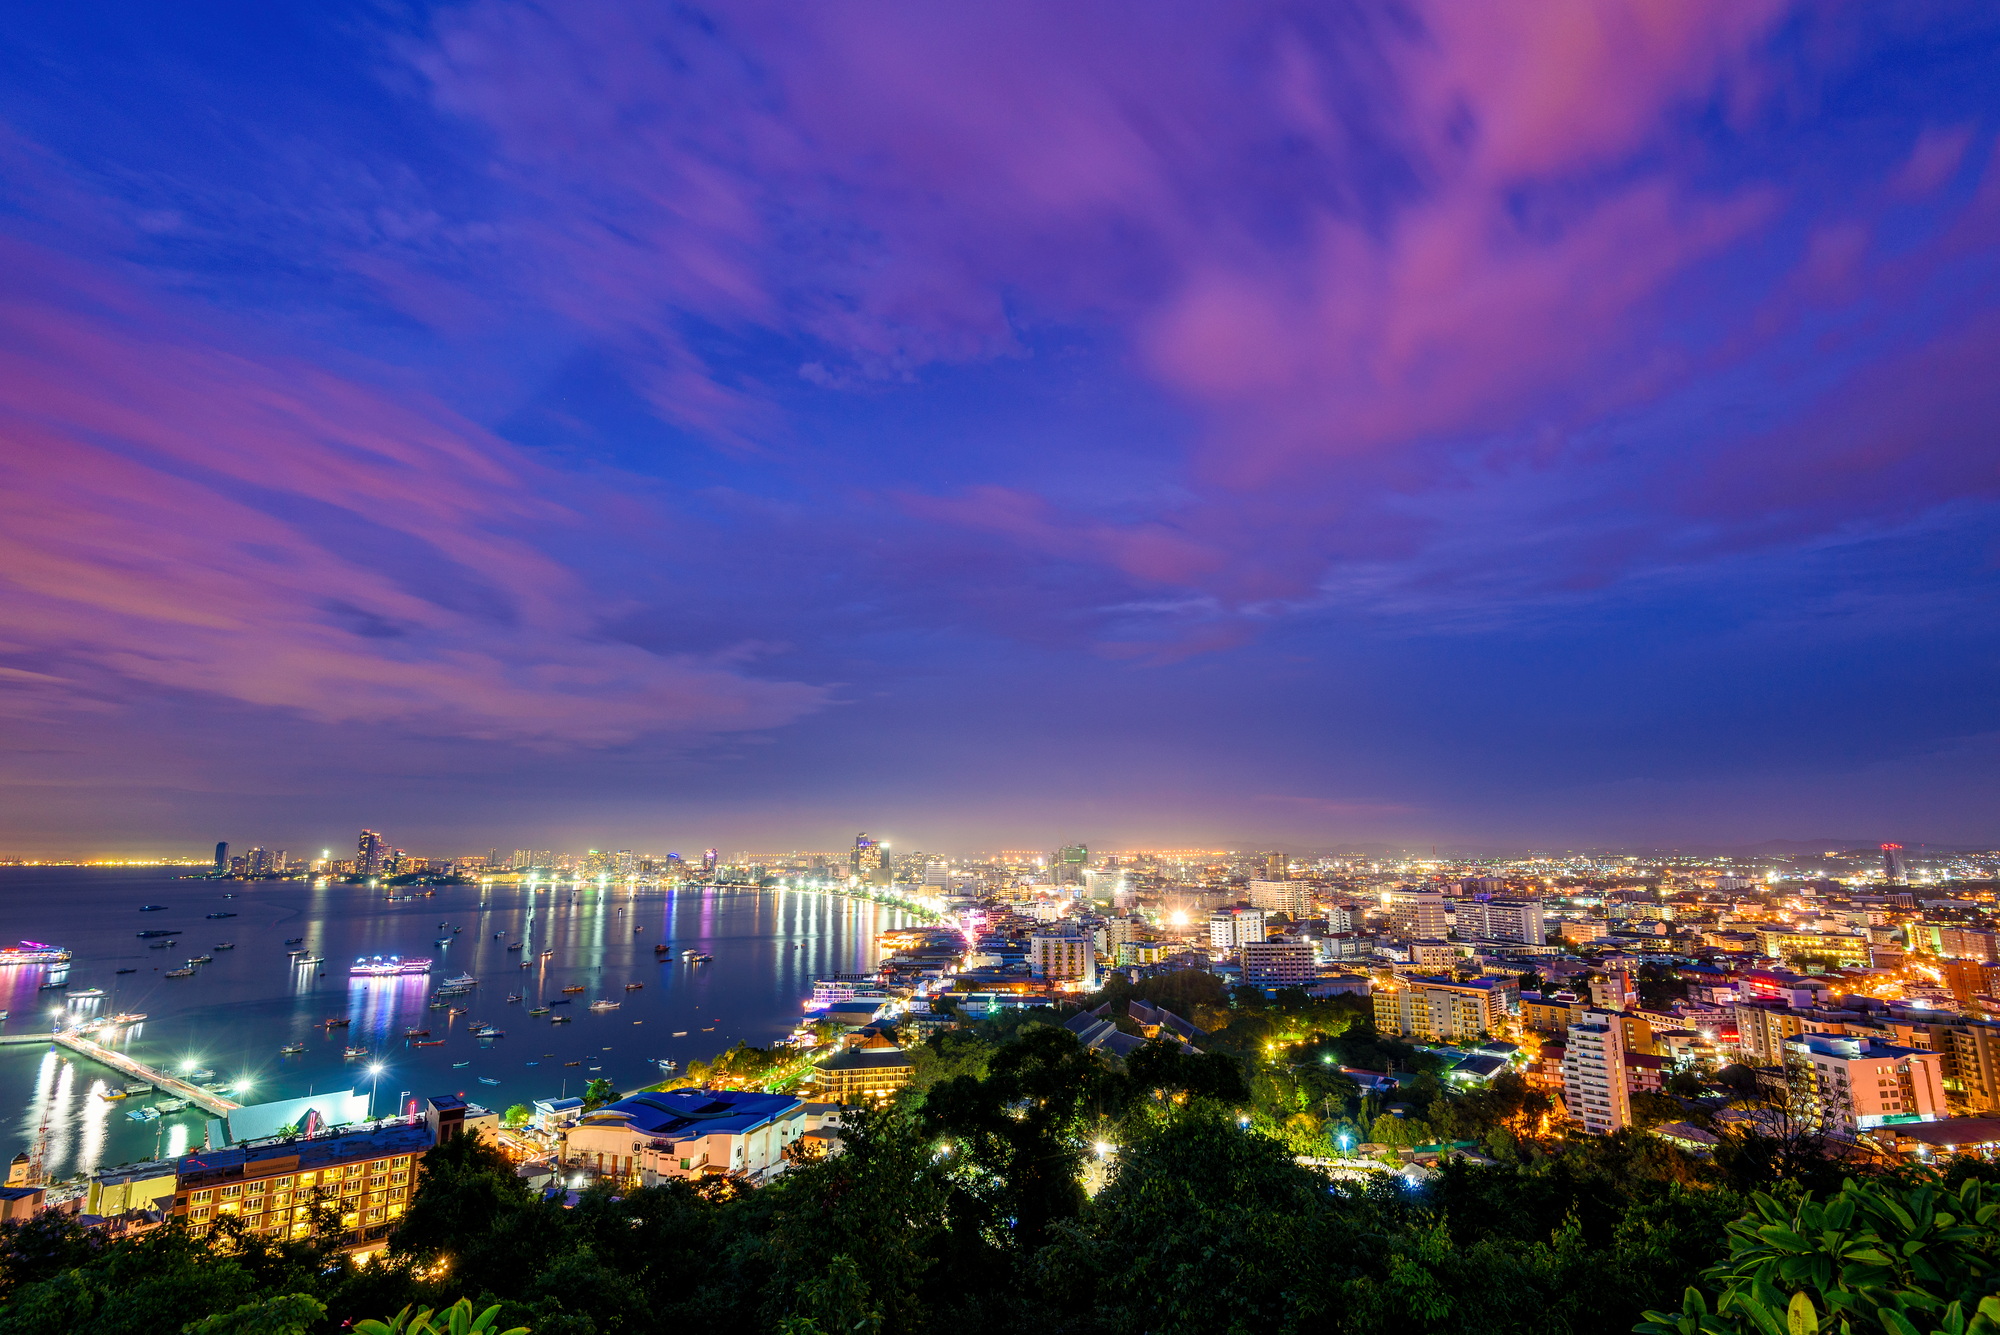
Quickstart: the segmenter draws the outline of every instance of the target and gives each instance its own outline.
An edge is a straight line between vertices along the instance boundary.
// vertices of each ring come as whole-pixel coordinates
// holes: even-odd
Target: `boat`
[[[569,995],[580,994],[587,990],[586,986],[577,985],[573,986],[567,986],[561,989],[564,994]]]
[[[666,955],[671,953],[671,946],[666,943],[656,943],[654,950],[656,955]]]
[[[69,963],[72,957],[71,952],[56,946],[24,940],[17,946],[0,948],[0,966],[23,964],[42,964],[61,965]]]
[[[121,1087],[127,1095],[137,1095],[149,1092],[153,1088],[149,1083],[141,1081],[127,1083]]]
[[[227,950],[236,948],[234,941],[216,943],[213,949],[218,950]]]
[[[526,1061],[525,1065],[531,1067],[539,1065],[539,1061]]]
[[[205,953],[189,959],[189,963],[194,964],[204,964],[213,961],[213,956]]]
[[[120,1089],[106,1089],[98,1091],[98,1098],[107,1101],[115,1101],[122,1100],[128,1097],[127,1091]]]
[[[482,1039],[492,1039],[504,1036],[504,1031],[492,1026],[474,1028],[471,1032],[474,1037]]]
[[[289,946],[294,945],[299,945],[303,943],[304,939],[302,936],[297,938],[289,938],[283,943]]]
[[[157,941],[150,944],[148,948],[157,950],[166,949],[175,944],[171,941]]]
[[[595,1012],[606,1011],[619,1008],[622,1003],[604,999],[599,999],[591,1002],[589,1008]]]
[[[179,929],[156,929],[139,932],[135,935],[142,939],[169,937],[179,935]]]
[[[370,1056],[368,1048],[363,1047],[347,1046],[343,1050],[343,1058],[351,1060]]]
[[[538,958],[543,959],[553,958],[555,952],[552,950],[544,950],[538,953]]]
[[[351,1022],[350,1018],[344,1017],[329,1017],[322,1022],[323,1027],[329,1029],[349,1026]]]
[[[439,938],[434,940],[434,946],[439,947],[448,947],[451,943],[450,938]]]
[[[582,1065],[582,1061],[567,1061],[562,1064],[566,1067],[577,1067]]]
[[[552,1015],[550,1018],[551,1023],[567,1023],[572,1022],[572,1017],[565,1015]]]
[[[426,1028],[421,1029],[414,1027],[407,1027],[405,1033],[407,1038],[430,1037],[430,1030]]]
[[[549,1014],[551,1009],[547,1006],[537,1006],[529,1009],[527,1013],[532,1016],[539,1016]]]
[[[488,1077],[477,1077],[480,1083],[488,1085],[496,1085],[500,1083],[497,1079]]]
[[[174,978],[192,977],[197,971],[192,967],[184,967],[166,971],[163,977]]]
[[[477,979],[468,973],[443,980],[441,987],[457,989],[468,989],[477,985]]]
[[[712,956],[705,953],[698,953],[693,955],[690,962],[698,964],[703,963],[712,962]]]
[[[507,952],[514,952],[523,950],[523,943],[512,943],[505,948]]]
[[[674,1031],[671,1036],[674,1037],[683,1037],[688,1036],[688,1031]]]
[[[454,1069],[464,1068],[470,1065],[470,1061],[465,1061],[463,1062],[456,1062],[452,1064]]]
[[[108,1023],[114,1026],[125,1026],[139,1023],[148,1018],[146,1013],[119,1013],[109,1018]],[[0,1012],[0,1018],[4,1018],[4,1012]]]
[[[434,1039],[432,1040],[416,1040],[413,1045],[419,1047],[442,1046],[446,1040],[440,1039]]]
[[[523,998],[521,994],[509,994],[506,1000],[508,1004],[520,1002]]]
[[[568,996],[550,1000],[547,1005],[551,1006],[560,1006],[573,1004],[573,998]]]
[[[350,969],[350,977],[388,977],[427,974],[433,961],[427,957],[376,956],[359,957]]]
[[[156,1106],[147,1106],[128,1110],[127,1115],[130,1119],[141,1122],[147,1122],[159,1119],[162,1115],[161,1109]]]
[[[641,990],[646,986],[641,982],[631,982],[624,985],[626,992]]]
[[[116,974],[121,975],[134,973],[138,972],[136,968],[122,968],[115,971]]]
[[[173,1113],[181,1111],[189,1106],[188,1100],[176,1097],[158,1101],[153,1107],[161,1113]]]
[[[716,1026],[711,1025],[703,1028],[702,1032],[711,1032],[715,1030]]]
[[[140,905],[139,911],[144,912],[162,911],[166,910],[169,906],[153,904]]]
[[[188,1073],[188,1079],[194,1081],[203,1081],[213,1079],[216,1073],[212,1068],[200,1068]]]
[[[227,911],[210,912],[204,916],[210,920],[232,918],[238,915],[236,913]]]
[[[690,960],[694,958],[698,952],[692,948],[686,948],[681,951],[681,957],[685,960]]]
[[[107,995],[104,990],[95,988],[89,988],[70,992],[69,1000],[73,1003],[77,1001],[98,999]]]
[[[305,1045],[301,1043],[296,1043],[284,1046],[280,1049],[281,1055],[299,1055],[306,1051]]]
[[[448,1016],[455,1017],[463,1015],[467,1013],[466,1008],[454,1006],[448,1008]]]
[[[678,1069],[678,1063],[672,1059],[658,1059],[656,1063],[659,1069],[665,1072],[670,1073]]]
[[[323,958],[315,955],[306,955],[294,961],[297,966],[314,966],[324,963]]]

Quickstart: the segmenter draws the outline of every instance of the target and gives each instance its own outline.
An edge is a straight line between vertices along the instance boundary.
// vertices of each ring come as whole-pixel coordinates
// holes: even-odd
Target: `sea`
[[[814,891],[738,887],[444,886],[423,890],[188,878],[185,868],[0,867],[0,945],[27,939],[72,951],[66,971],[31,964],[0,968],[0,1036],[47,1034],[58,1011],[76,1019],[143,1012],[145,1020],[97,1039],[156,1069],[239,1082],[229,1097],[249,1105],[341,1089],[370,1094],[376,1116],[392,1114],[429,1095],[452,1093],[494,1109],[577,1093],[598,1077],[625,1091],[664,1079],[659,1060],[709,1059],[740,1041],[766,1047],[798,1026],[815,978],[877,966],[876,934],[911,922],[909,914],[871,901]],[[194,1107],[144,1123],[128,1114],[167,1095],[104,1099],[131,1078],[50,1043],[0,1044],[0,1111],[7,1132],[0,1159],[38,1147],[48,1179],[201,1148],[208,1115]],[[373,956],[430,957],[429,975],[352,980],[350,965]],[[432,1007],[437,984],[461,973],[477,979],[458,1017]],[[198,955],[212,956],[188,977],[166,976]],[[494,1039],[471,1036],[480,1021],[504,1032]],[[433,1046],[416,1046],[407,1029],[427,1029]],[[300,965],[288,953],[301,949],[324,962]],[[706,963],[682,959],[685,949],[713,957]]]

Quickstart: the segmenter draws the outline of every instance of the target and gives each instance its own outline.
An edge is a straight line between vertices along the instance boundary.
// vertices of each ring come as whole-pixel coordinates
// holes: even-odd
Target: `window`
[[[391,1162],[391,1166],[397,1168],[405,1168],[412,1162],[409,1155],[395,1157]]]
[[[196,1204],[204,1204],[212,1200],[215,1193],[211,1190],[201,1190],[193,1193],[191,1199]]]
[[[243,1194],[244,1188],[239,1184],[226,1186],[221,1189],[221,1195],[224,1200],[240,1198]]]
[[[265,1195],[269,1188],[268,1182],[262,1181],[245,1184],[244,1191],[247,1196],[257,1197]]]
[[[369,1177],[368,1182],[369,1189],[378,1189],[386,1185],[386,1175],[379,1174]]]
[[[283,1191],[291,1188],[294,1180],[292,1176],[286,1175],[274,1179],[271,1183],[272,1190]]]
[[[193,1208],[190,1212],[190,1217],[196,1220],[204,1220],[210,1217],[212,1212],[211,1207],[205,1206],[199,1206]]]
[[[346,1166],[345,1173],[348,1178],[360,1178],[364,1173],[364,1165],[360,1163],[354,1163]]]
[[[390,1181],[394,1184],[403,1184],[407,1182],[409,1177],[409,1172],[395,1172],[390,1174]]]

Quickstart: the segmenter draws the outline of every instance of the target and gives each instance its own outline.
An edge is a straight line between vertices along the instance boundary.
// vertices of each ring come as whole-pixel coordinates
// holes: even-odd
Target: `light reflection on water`
[[[212,1067],[218,1079],[254,1079],[247,1101],[282,1099],[335,1088],[368,1088],[367,1066],[382,1063],[378,1106],[450,1091],[500,1108],[554,1094],[597,1065],[623,1089],[660,1078],[655,1058],[706,1059],[739,1040],[768,1044],[793,1028],[815,977],[873,967],[875,934],[908,919],[867,901],[809,892],[554,886],[442,888],[429,898],[293,882],[228,885],[130,869],[0,868],[0,900],[14,933],[62,944],[76,953],[69,981],[110,994],[76,1009],[81,1016],[145,1011],[147,1022],[101,1039],[163,1070]],[[128,1078],[62,1052],[27,1044],[0,1047],[0,1107],[17,1110],[3,1158],[30,1147],[49,1112],[45,1159],[52,1176],[201,1146],[205,1116],[196,1108],[147,1124],[127,1116],[153,1096],[107,1102],[89,1092],[95,1082],[120,1087]],[[58,990],[40,991],[45,967],[0,968],[0,1007],[12,1013],[0,1033],[45,1032]],[[357,956],[424,955],[437,961],[429,976],[350,981],[346,969]],[[481,980],[461,1017],[429,1008],[434,984],[463,971]],[[557,1026],[525,1014],[530,1006],[560,1000],[567,985],[587,989],[553,1011],[574,1021]],[[154,926],[178,930],[175,948],[153,952],[135,933]],[[190,979],[166,980],[165,971],[202,952],[215,956]],[[287,958],[291,936],[325,962],[300,968]],[[477,1019],[499,1026],[505,1038],[475,1041],[466,1030]],[[429,1029],[440,1047],[414,1048],[404,1038],[407,1028]],[[206,922],[202,914],[220,906],[240,915],[225,922]],[[715,957],[695,966],[678,958],[689,947]],[[589,1012],[596,997],[620,1002],[617,1011]],[[139,916],[138,903],[167,903],[171,910]],[[280,1056],[280,1047],[304,1043],[303,1055]],[[347,1018],[347,1028],[326,1029],[328,1018]]]

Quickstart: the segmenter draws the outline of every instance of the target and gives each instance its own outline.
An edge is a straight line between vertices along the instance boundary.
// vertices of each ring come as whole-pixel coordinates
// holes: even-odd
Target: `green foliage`
[[[503,1115],[503,1125],[513,1129],[527,1125],[532,1116],[531,1109],[525,1104],[516,1104],[509,1107]]]
[[[528,1327],[514,1327],[503,1332],[497,1324],[501,1307],[497,1303],[474,1317],[472,1301],[461,1298],[452,1307],[439,1311],[427,1308],[419,1311],[407,1306],[389,1322],[366,1318],[355,1323],[353,1329],[360,1335],[528,1335]]]
[[[1927,1181],[1911,1186],[1850,1180],[1829,1200],[1798,1192],[1790,1202],[1760,1191],[1746,1217],[1729,1225],[1730,1255],[1703,1276],[1718,1292],[1712,1310],[1703,1294],[1690,1286],[1678,1313],[1649,1312],[1635,1329],[1647,1335],[1806,1335],[1837,1330],[1842,1335],[1917,1335],[1938,1330],[1967,1335],[2000,1331],[2000,1306],[1990,1295],[2000,1281],[2000,1202],[1981,1180],[1965,1180],[1953,1188]]]
[[[184,1327],[185,1335],[307,1335],[326,1313],[325,1304],[313,1297],[303,1294],[290,1294],[244,1304],[230,1312],[213,1315]]]
[[[583,1093],[583,1106],[586,1111],[592,1110],[618,1100],[621,1095],[610,1080],[600,1077],[589,1081]]]

